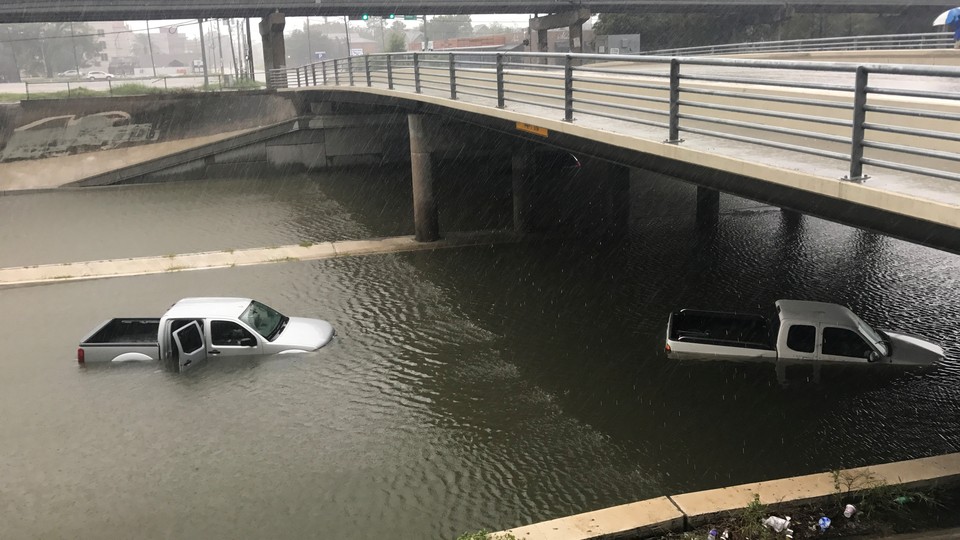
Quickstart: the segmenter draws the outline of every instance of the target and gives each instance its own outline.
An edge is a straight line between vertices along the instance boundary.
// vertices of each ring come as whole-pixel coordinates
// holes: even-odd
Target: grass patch
[[[274,263],[285,262],[296,262],[301,260],[299,258],[287,256],[287,257],[271,259],[268,261]]]
[[[112,93],[115,96],[143,95],[164,93],[164,89],[162,88],[149,86],[141,83],[127,83],[125,84],[117,85],[113,86]],[[105,92],[101,92],[101,94],[110,95],[109,91]]]
[[[300,247],[307,248],[311,247],[315,244],[311,241],[302,241],[298,244]]]
[[[61,280],[73,278],[75,276],[69,275],[56,275],[58,276],[54,276],[50,279],[58,280]]]
[[[174,272],[186,269],[188,268],[187,266],[179,265],[173,265],[175,266],[171,266],[166,269],[167,272]]]

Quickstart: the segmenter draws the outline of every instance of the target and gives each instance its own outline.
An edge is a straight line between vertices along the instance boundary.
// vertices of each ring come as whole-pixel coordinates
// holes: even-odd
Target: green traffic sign
[[[415,15],[405,15],[403,16],[404,20],[418,20],[419,18],[419,16]]]

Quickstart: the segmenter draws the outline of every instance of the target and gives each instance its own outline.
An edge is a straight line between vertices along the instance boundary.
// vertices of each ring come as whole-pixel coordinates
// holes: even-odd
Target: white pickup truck
[[[669,359],[682,359],[775,362],[779,369],[786,364],[898,365],[907,367],[930,366],[944,359],[944,350],[939,346],[917,337],[885,330],[875,330],[846,307],[829,303],[779,299],[775,304],[779,315],[779,329],[761,315],[683,309],[669,315],[665,349]]]
[[[161,361],[173,370],[182,372],[195,366],[210,356],[236,356],[301,353],[321,348],[332,339],[335,330],[327,321],[309,318],[288,317],[255,300],[244,298],[224,298],[186,298],[176,302],[161,318],[117,318],[106,321],[82,340],[77,351],[77,362],[82,365],[88,362]]]

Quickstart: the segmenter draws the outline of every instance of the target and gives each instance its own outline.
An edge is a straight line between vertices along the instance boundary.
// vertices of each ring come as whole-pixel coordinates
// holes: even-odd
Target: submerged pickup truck
[[[831,303],[791,300],[780,300],[775,303],[779,318],[779,325],[773,325],[762,315],[684,309],[671,314],[668,320],[665,350],[669,359],[690,359],[767,362],[822,365],[834,364],[855,365],[897,365],[911,367],[932,365],[943,360],[944,350],[939,346],[917,337],[886,330],[875,330],[846,307]]]
[[[174,371],[185,371],[195,366],[210,356],[236,356],[301,353],[321,348],[333,338],[334,331],[330,323],[319,319],[288,317],[255,300],[244,298],[222,298],[186,298],[176,302],[161,318],[117,318],[106,321],[82,340],[77,351],[77,362],[82,365],[89,362],[160,361]]]

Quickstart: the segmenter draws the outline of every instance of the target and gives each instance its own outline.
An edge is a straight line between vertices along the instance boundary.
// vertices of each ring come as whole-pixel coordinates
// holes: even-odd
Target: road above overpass
[[[433,14],[549,13],[578,8],[587,9],[594,13],[607,12],[726,12],[731,10],[784,9],[785,2],[770,0],[588,0],[564,2],[553,0],[421,0],[404,4],[393,0],[279,0],[273,1],[245,0],[6,0],[0,4],[0,23],[198,18],[259,17],[278,11],[290,16],[337,16],[367,13],[377,16],[393,13],[404,15]],[[791,0],[788,8],[800,12],[816,12],[901,13],[905,8],[903,0]],[[910,8],[954,7],[954,3],[942,0],[922,0],[908,3]]]

